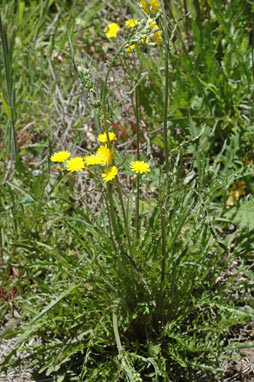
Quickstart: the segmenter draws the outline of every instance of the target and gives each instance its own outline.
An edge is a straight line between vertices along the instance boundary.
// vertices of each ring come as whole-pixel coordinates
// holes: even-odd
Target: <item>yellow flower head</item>
[[[156,43],[159,45],[161,43],[162,39],[162,31],[158,30],[160,31],[155,32],[154,36],[155,36]]]
[[[59,151],[61,152],[54,153],[50,158],[51,161],[54,162],[63,162],[70,157],[71,153],[67,151]]]
[[[147,23],[149,27],[149,28],[152,32],[152,30],[158,28],[158,26],[156,22],[151,18],[150,17],[147,21]]]
[[[103,172],[105,173],[102,173],[102,177],[105,183],[107,183],[107,182],[112,180],[116,177],[118,170],[116,166],[112,166],[110,167]]]
[[[100,157],[97,155],[89,155],[91,156],[86,156],[85,159],[85,163],[88,165],[95,165],[100,164]]]
[[[138,2],[140,6],[141,6],[146,13],[149,13],[149,8],[147,3],[146,0],[141,0],[139,1]]]
[[[117,33],[120,29],[120,26],[116,23],[110,23],[112,24],[108,24],[104,29],[104,31],[107,37],[109,38],[113,38],[117,37]]]
[[[97,138],[99,142],[106,143],[107,141],[107,135],[105,131],[103,134],[99,134],[98,138]],[[114,132],[110,132],[108,133],[109,135],[109,140],[112,141],[112,140],[115,141],[117,140],[116,134]]]
[[[161,4],[159,0],[150,0],[151,13],[155,13],[159,11],[160,9],[161,11]]]
[[[135,44],[126,44],[127,51],[130,52],[134,50],[135,48]]]
[[[159,0],[138,0],[138,2],[143,9],[147,14],[157,13],[161,8],[161,5]]]
[[[150,38],[148,37],[144,38],[143,38],[139,41],[142,41],[140,42],[144,44],[147,43],[148,45]]]
[[[159,26],[157,24],[153,19],[149,18],[147,22],[149,28],[151,32],[155,29],[158,29],[154,32],[154,36],[157,44],[159,45],[161,43],[162,39],[162,32],[163,31],[159,30]]]
[[[143,161],[133,161],[130,163],[130,167],[133,172],[140,173],[145,173],[150,172],[150,168],[148,164],[149,163],[147,163]]]
[[[98,155],[100,160],[99,163],[100,164],[104,166],[107,166],[112,163],[114,154],[112,149],[109,149],[106,144],[105,146],[100,146],[98,150],[97,151],[97,155]]]
[[[66,162],[66,167],[68,171],[72,172],[77,171],[81,171],[83,170],[85,165],[84,160],[83,158],[79,157],[75,157],[73,158],[72,158]]]
[[[129,28],[133,28],[138,25],[138,21],[134,19],[130,19],[125,21],[125,25]]]

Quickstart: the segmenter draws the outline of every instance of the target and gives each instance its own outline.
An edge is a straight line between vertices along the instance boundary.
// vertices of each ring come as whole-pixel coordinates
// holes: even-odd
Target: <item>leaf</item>
[[[24,341],[32,332],[34,329],[35,328],[31,327],[34,323],[51,309],[74,290],[81,286],[82,284],[83,283],[78,283],[80,284],[73,285],[66,291],[63,292],[58,298],[54,300],[49,304],[37,315],[27,324],[28,329],[19,337],[17,342],[20,343]]]
[[[157,207],[157,202],[153,200],[140,200],[140,214],[144,214],[144,215],[148,213],[151,213],[154,209],[155,208]]]
[[[156,135],[152,140],[152,143],[160,147],[160,148],[164,148],[164,144],[163,137],[161,134]]]
[[[245,343],[240,343],[232,344],[228,346],[223,350],[225,351],[232,350],[247,349],[249,348],[254,349],[254,342],[250,343],[252,342],[243,342]]]
[[[29,201],[33,202],[35,201],[31,194],[28,193],[28,192],[17,185],[12,183],[8,181],[5,183],[7,184],[11,187],[9,188],[13,188],[17,190],[25,196]]]
[[[12,117],[11,113],[11,109],[7,103],[4,96],[2,92],[0,92],[0,96],[2,101],[3,106],[8,118],[9,118],[10,121]]]

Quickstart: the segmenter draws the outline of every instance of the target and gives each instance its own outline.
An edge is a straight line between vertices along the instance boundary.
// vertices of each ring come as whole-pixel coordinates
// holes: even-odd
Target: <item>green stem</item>
[[[135,109],[136,119],[136,127],[137,145],[137,149],[136,160],[140,160],[140,103],[139,90],[139,86],[137,86],[135,90],[135,105],[136,111]]]
[[[124,222],[127,239],[128,245],[129,253],[128,257],[132,265],[139,276],[149,294],[150,297],[153,305],[156,306],[156,303],[153,297],[150,289],[149,286],[146,281],[143,277],[137,265],[133,259],[133,253],[132,248],[130,235],[128,221],[124,206],[121,189],[120,186],[118,179],[117,180],[117,185],[120,203],[121,205]]]
[[[137,147],[136,160],[139,161],[140,159],[140,102],[139,91],[139,87],[137,87],[135,91],[135,95],[136,119],[136,125],[137,143]],[[137,174],[136,181],[136,188],[137,192],[136,197],[136,238],[139,239],[139,206],[140,186],[140,178],[139,174]]]
[[[166,216],[165,205],[161,206],[161,229],[162,247],[162,256],[161,275],[161,291],[162,293],[162,289],[165,278],[166,264],[166,254],[167,256],[166,249]]]
[[[113,312],[113,329],[116,342],[119,355],[121,355],[122,351],[121,339],[120,338],[118,327],[117,316],[115,312]],[[127,379],[130,381],[134,381],[134,376],[131,368],[129,365],[128,361],[124,355],[123,353],[120,359],[121,361],[121,365],[124,372],[127,376]]]
[[[136,235],[137,241],[139,238],[139,206],[140,190],[140,176],[141,175],[137,174],[136,183],[136,188],[137,192],[136,197]]]
[[[0,15],[0,40],[2,45],[3,55],[4,68],[5,72],[5,78],[7,94],[7,101],[6,101],[9,111],[6,110],[7,116],[10,122],[10,127],[7,131],[7,136],[6,134],[7,142],[7,156],[14,161],[18,160],[17,159],[17,142],[15,126],[16,122],[16,104],[15,89],[14,76],[12,64],[13,51],[14,47],[16,29],[13,28],[9,41],[8,40],[6,31]],[[4,95],[1,96],[4,97]]]
[[[163,123],[164,146],[165,164],[165,170],[166,176],[169,172],[169,155],[167,133],[167,119],[168,109],[169,87],[168,59],[169,53],[169,42],[170,42],[168,33],[167,20],[166,12],[165,11],[164,0],[161,0],[162,7],[163,25],[164,32],[165,54],[164,60],[165,80],[164,108]],[[161,275],[161,279],[160,300],[159,305],[163,304],[162,303],[163,295],[163,287],[165,278],[166,266],[166,216],[165,205],[163,204],[163,200],[161,200],[161,232],[162,254]]]
[[[169,38],[167,24],[167,19],[164,4],[164,0],[161,0],[162,7],[163,23],[164,34],[165,50],[164,66],[165,72],[165,84],[164,105],[164,109],[163,126],[164,144],[165,166],[166,174],[170,173],[169,172],[169,152],[168,148],[167,131],[167,116],[168,112],[169,84],[168,62],[169,50]]]
[[[125,230],[128,244],[129,254],[129,255],[132,260],[132,248],[130,235],[128,221],[124,205],[122,194],[118,179],[117,180],[117,187],[120,203],[122,211],[124,222]]]
[[[106,73],[105,79],[103,85],[101,96],[102,102],[102,106],[104,118],[104,128],[106,133],[107,139],[107,143],[109,148],[111,148],[111,145],[108,132],[107,115],[106,101],[107,89],[107,83],[109,76],[110,73],[114,65],[116,60],[123,50],[126,45],[126,42],[124,42],[119,48],[111,61],[108,69]]]
[[[109,203],[109,212],[110,218],[115,236],[117,240],[119,235],[118,231],[118,228],[116,222],[115,216],[114,205],[112,195],[112,184],[107,183],[107,195]]]
[[[109,228],[110,236],[113,246],[115,250],[116,255],[118,255],[118,249],[115,242],[113,230],[113,225],[111,215],[111,209],[109,205],[109,202],[107,196],[109,195],[106,195],[105,200],[106,207],[107,211],[107,213],[109,220]]]
[[[121,353],[122,348],[119,332],[118,330],[117,317],[115,312],[113,312],[113,329],[116,341],[118,352],[119,353]]]

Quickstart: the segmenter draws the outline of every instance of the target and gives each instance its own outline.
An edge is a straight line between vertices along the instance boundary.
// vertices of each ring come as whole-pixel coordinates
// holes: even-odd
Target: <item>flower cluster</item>
[[[158,15],[161,10],[161,4],[159,0],[136,0],[142,9],[146,14],[148,18],[147,22],[145,24],[142,20],[138,20],[133,18],[125,21],[125,26],[129,29],[135,29],[131,36],[132,40],[126,43],[125,47],[128,52],[130,52],[134,50],[136,46],[136,43],[150,43],[150,38],[154,39],[157,45],[161,44],[162,38],[162,32],[159,27],[155,21]],[[105,34],[109,38],[113,38],[117,37],[117,34],[120,29],[120,25],[114,22],[107,25],[104,29]]]
[[[100,146],[97,151],[96,154],[90,155],[85,157],[85,161],[87,165],[98,165],[107,166],[113,163],[114,153],[113,149],[109,148],[107,144],[107,137],[106,133],[104,133],[99,135],[97,139],[98,139],[99,142],[105,143],[105,145],[104,146]],[[109,141],[116,141],[116,135],[113,133],[110,132],[108,133]]]
[[[50,158],[51,161],[54,162],[62,163],[65,162],[65,166],[68,171],[72,172],[81,171],[83,170],[85,165],[84,160],[82,157],[74,157],[67,160],[71,155],[72,154],[68,151],[59,151],[61,152],[54,153]],[[60,169],[57,165],[57,170],[59,171]]]
[[[116,135],[112,132],[107,132],[109,133],[104,132],[103,134],[99,134],[97,138],[99,142],[104,143],[106,144],[104,145],[100,145],[96,153],[85,157],[85,162],[88,166],[95,165],[100,165],[106,167],[105,171],[101,175],[105,183],[112,180],[116,177],[118,170],[116,166],[112,165],[114,158],[114,150],[110,147],[108,147],[108,139],[110,143],[111,141],[115,142],[117,139]]]
[[[104,171],[101,175],[102,179],[106,183],[113,180],[118,174],[118,169],[116,165],[114,165],[114,151],[109,145],[117,140],[115,133],[111,132],[99,134],[97,138],[99,142],[104,143],[104,145],[100,145],[95,154],[89,155],[84,158],[80,157],[76,157],[70,158],[71,153],[67,151],[61,151],[54,154],[49,158],[53,162],[65,162],[65,166],[68,171],[73,172],[82,171],[86,165],[88,166],[99,165],[105,167]],[[132,161],[130,164],[130,169],[137,174],[141,174],[145,173],[150,172],[150,168],[147,162],[141,161]],[[85,168],[90,172],[89,167]]]
[[[149,18],[147,22],[149,28],[151,32],[154,32],[154,36],[157,44],[159,45],[161,43],[162,39],[162,32],[159,28],[159,27],[155,21],[151,18]]]

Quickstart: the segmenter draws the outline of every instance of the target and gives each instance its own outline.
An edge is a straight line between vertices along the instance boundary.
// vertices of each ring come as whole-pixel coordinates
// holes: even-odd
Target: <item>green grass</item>
[[[160,46],[137,42],[152,32],[145,27],[147,17],[134,1],[47,1],[9,1],[1,5],[0,42],[1,125],[0,254],[2,276],[0,281],[1,321],[4,325],[13,315],[16,320],[12,327],[2,332],[1,339],[19,336],[16,349],[7,357],[1,367],[2,372],[23,363],[22,352],[27,349],[31,352],[28,361],[40,378],[46,375],[53,381],[163,381],[176,382],[197,380],[197,370],[203,370],[199,380],[224,380],[221,362],[227,351],[252,344],[230,344],[230,329],[251,319],[254,307],[251,298],[253,247],[250,239],[253,232],[253,181],[252,158],[254,141],[253,116],[253,35],[250,27],[254,11],[249,1],[223,4],[219,1],[185,1],[165,7],[164,17],[159,15],[157,21],[165,39]],[[98,133],[109,129],[118,135],[114,163],[118,168],[118,178],[106,185],[102,181],[100,167],[71,174],[62,168],[59,173],[49,158],[54,151],[69,150],[75,157],[93,154],[98,147],[96,138]],[[149,163],[151,171],[134,179],[128,163],[134,160],[143,160]],[[118,16],[122,27],[117,39],[107,39],[103,30],[108,23],[117,21]],[[135,31],[124,28],[124,20],[133,17],[142,19]],[[236,183],[244,180],[244,191],[238,201]],[[137,44],[134,51],[126,52],[125,42]],[[234,204],[229,203],[230,192],[235,197]],[[36,340],[31,346],[28,341],[32,336]],[[243,309],[248,303],[250,311]]]

